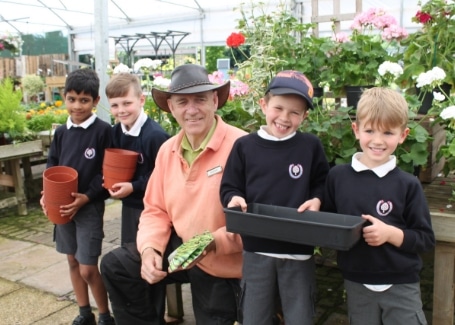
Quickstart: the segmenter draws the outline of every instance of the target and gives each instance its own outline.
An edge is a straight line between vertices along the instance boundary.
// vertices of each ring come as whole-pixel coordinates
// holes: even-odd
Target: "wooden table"
[[[28,181],[33,178],[31,168],[30,157],[42,155],[42,140],[35,140],[37,141],[32,141],[15,144],[0,146],[0,186],[4,186],[14,188],[15,196],[0,200],[0,208],[3,208],[18,205],[18,215],[27,215],[27,208],[26,204],[27,200],[24,189],[24,180]],[[22,163],[23,174],[22,178],[21,165]]]

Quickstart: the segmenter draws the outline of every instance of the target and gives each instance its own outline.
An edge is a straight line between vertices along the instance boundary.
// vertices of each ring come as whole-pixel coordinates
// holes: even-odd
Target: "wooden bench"
[[[38,156],[42,155],[42,143],[40,139],[35,141],[32,141],[1,146],[0,153],[0,165],[1,169],[0,178],[0,185],[14,189],[15,195],[14,197],[10,197],[0,200],[0,208],[3,208],[18,205],[18,215],[27,215],[27,208],[26,204],[27,200],[24,188],[24,182],[29,182],[33,179],[31,167],[30,158],[34,156]],[[22,178],[21,165],[24,173]]]

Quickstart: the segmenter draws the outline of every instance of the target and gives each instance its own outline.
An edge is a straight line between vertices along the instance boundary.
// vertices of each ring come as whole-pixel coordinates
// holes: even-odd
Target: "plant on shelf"
[[[337,33],[333,24],[333,36],[330,42],[324,43],[322,47],[324,52],[329,56],[329,68],[321,73],[321,77],[328,82],[332,91],[339,95],[343,93],[345,85],[352,86],[372,86],[376,84],[379,65],[385,61],[394,61],[394,55],[398,53],[398,45],[400,40],[408,36],[407,32],[403,28],[399,27],[394,17],[386,13],[383,9],[375,8],[371,8],[366,11],[356,16],[351,26],[352,33],[348,35],[342,32]]]
[[[422,5],[419,0],[420,9],[412,19],[416,23],[420,24],[421,29],[409,35],[409,37],[401,41],[401,44],[405,49],[403,53],[404,73],[400,80],[403,87],[408,88],[412,87],[416,84],[415,77],[421,73],[430,70],[434,67],[439,67],[448,73],[445,82],[449,83],[451,87],[455,86],[455,62],[454,58],[455,48],[455,2],[443,0],[431,0]]]
[[[36,75],[34,75],[28,74],[30,75],[25,75],[21,80],[21,84],[24,92],[24,96],[28,99],[33,99],[36,103],[37,99],[37,95],[44,90],[45,84],[43,80],[40,76]]]

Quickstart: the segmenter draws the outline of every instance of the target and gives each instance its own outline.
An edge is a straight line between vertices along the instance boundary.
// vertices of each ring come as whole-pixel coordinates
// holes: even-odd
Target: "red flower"
[[[428,22],[432,19],[431,15],[428,15],[430,14],[424,12],[418,11],[416,15],[416,18],[419,22],[424,24]]]
[[[241,33],[240,32],[238,33],[233,32],[227,39],[226,42],[227,46],[232,48],[236,48],[240,46],[245,43],[245,36]]]

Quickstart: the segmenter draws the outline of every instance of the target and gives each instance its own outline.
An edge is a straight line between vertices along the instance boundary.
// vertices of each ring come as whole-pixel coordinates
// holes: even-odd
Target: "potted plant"
[[[242,4],[239,9],[242,18],[238,22],[237,28],[240,32],[231,34],[226,41],[231,50],[245,54],[245,60],[236,64],[238,69],[253,77],[246,80],[250,90],[244,101],[246,106],[250,109],[250,113],[255,116],[253,109],[259,112],[258,99],[263,96],[266,86],[277,72],[284,70],[298,70],[305,74],[312,83],[314,87],[318,87],[322,80],[321,72],[326,66],[326,56],[321,47],[324,39],[311,35],[314,25],[310,23],[301,23],[284,4],[279,5],[273,12],[269,12],[263,3],[257,3],[251,2],[251,9]]]
[[[438,66],[448,73],[445,81],[454,87],[455,83],[455,67],[454,63],[455,41],[455,4],[453,1],[440,0],[432,0],[427,2],[422,6],[419,0],[421,8],[411,20],[421,25],[421,29],[411,34],[405,39],[401,40],[401,45],[405,47],[403,54],[404,72],[400,79],[403,86],[407,87],[415,85],[415,77],[421,73],[430,70],[434,67]]]
[[[401,86],[408,89],[408,92],[417,93],[422,104],[422,106],[419,112],[426,115],[431,105],[432,99],[432,93],[434,90],[449,93],[451,89],[455,84],[455,67],[454,63],[455,43],[455,39],[453,36],[455,33],[455,3],[451,1],[439,0],[432,0],[425,3],[412,19],[416,23],[421,24],[421,29],[414,33],[410,34],[408,38],[401,41],[401,44],[405,49],[403,53],[404,73],[400,79]],[[427,87],[425,88],[419,87],[416,77],[423,73],[431,70],[436,67],[440,68],[447,73],[444,80],[436,89]]]
[[[398,25],[394,17],[388,14],[387,15],[383,9],[371,8],[366,11],[356,16],[351,26],[352,33],[348,35],[342,32],[337,34],[333,26],[334,35],[330,42],[323,43],[323,51],[330,57],[329,62],[329,69],[323,71],[321,75],[329,84],[332,91],[337,95],[345,95],[346,86],[363,87],[370,87],[376,84],[380,64],[387,60],[394,61],[394,52],[398,52],[398,41],[407,36],[407,32]]]

